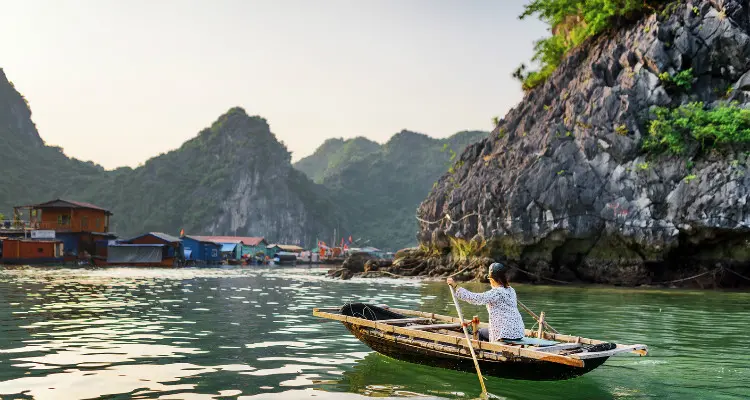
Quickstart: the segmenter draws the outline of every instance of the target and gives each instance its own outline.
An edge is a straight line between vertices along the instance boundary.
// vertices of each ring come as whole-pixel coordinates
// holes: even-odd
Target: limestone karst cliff
[[[750,261],[749,148],[743,138],[750,132],[745,109],[750,105],[750,2],[737,0],[678,2],[612,29],[574,49],[546,81],[527,92],[520,104],[505,115],[489,138],[468,147],[459,158],[452,173],[447,173],[419,209],[421,242],[437,247],[446,246],[446,237],[486,240],[488,253],[497,258],[505,258],[532,274],[519,273],[517,279],[578,281],[636,285],[671,280],[713,270],[712,281],[729,287],[743,280],[720,266],[746,272]],[[729,130],[735,141],[708,135],[719,128]],[[682,134],[686,135],[685,143],[671,143]],[[710,118],[698,118],[713,109]]]

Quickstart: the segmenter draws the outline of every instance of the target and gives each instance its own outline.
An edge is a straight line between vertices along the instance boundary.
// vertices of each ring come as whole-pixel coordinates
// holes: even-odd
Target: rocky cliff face
[[[0,68],[0,131],[5,135],[14,135],[26,144],[35,147],[40,147],[44,144],[34,124],[31,119],[31,112],[25,99],[16,89],[12,82],[8,80],[2,68]]]
[[[226,232],[248,234],[262,233],[280,243],[301,243],[314,247],[317,237],[327,237],[334,227],[341,227],[341,222],[336,218],[333,203],[329,201],[324,189],[314,184],[302,173],[292,168],[291,155],[285,147],[277,141],[265,120],[256,117],[251,119],[242,110],[225,115],[218,148],[238,147],[249,151],[228,151],[234,154],[232,168],[236,170],[230,174],[231,180],[226,197],[220,202],[220,213],[203,229],[212,233]],[[238,145],[244,142],[250,146]]]
[[[314,245],[317,237],[327,237],[339,223],[334,207],[324,190],[291,166],[291,154],[276,138],[265,119],[255,116],[248,116],[242,108],[233,108],[178,149],[148,160],[143,166],[135,169],[123,168],[112,172],[107,181],[86,189],[83,195],[85,199],[111,208],[115,214],[115,227],[119,234],[128,235],[151,230],[160,230],[176,233],[183,229],[188,234],[205,234],[251,236],[263,236],[274,242]]]
[[[508,258],[537,278],[635,285],[677,279],[723,266],[744,272],[750,260],[750,182],[748,149],[741,146],[721,146],[702,154],[693,149],[682,155],[653,155],[641,150],[655,106],[672,107],[700,100],[711,108],[731,100],[750,107],[750,3],[738,0],[713,0],[671,4],[662,12],[617,29],[575,50],[544,85],[526,94],[522,102],[504,117],[489,138],[468,147],[456,165],[454,173],[447,174],[419,209],[421,241],[440,246],[446,236],[487,239],[494,256]],[[676,90],[666,83],[664,72],[672,76],[692,68],[693,79],[687,90]],[[742,279],[720,269],[716,280],[732,286]]]

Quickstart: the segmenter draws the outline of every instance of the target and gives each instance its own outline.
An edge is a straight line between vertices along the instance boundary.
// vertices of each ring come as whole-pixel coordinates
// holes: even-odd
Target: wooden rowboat
[[[316,308],[312,311],[314,316],[342,322],[349,331],[375,351],[393,358],[419,364],[474,373],[475,368],[458,318],[431,313],[358,303],[337,307]],[[526,336],[522,341],[504,342],[490,342],[471,340],[483,374],[503,378],[529,380],[563,380],[580,376],[600,366],[611,356],[622,353],[634,353],[644,357],[647,353],[647,345],[625,345],[543,331],[537,332],[525,331]],[[478,323],[473,329],[488,327],[487,323]]]

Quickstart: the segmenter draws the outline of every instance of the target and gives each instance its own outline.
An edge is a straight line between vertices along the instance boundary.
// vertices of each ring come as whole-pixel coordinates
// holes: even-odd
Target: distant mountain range
[[[318,239],[328,242],[337,228],[342,236],[361,238],[359,243],[393,249],[415,244],[417,231],[415,211],[436,180],[449,168],[453,152],[459,153],[466,145],[486,136],[487,132],[460,132],[447,139],[435,139],[419,133],[401,131],[383,145],[364,138],[328,140],[312,155],[292,165],[290,153],[271,131],[264,118],[249,115],[241,108],[233,108],[177,149],[150,159],[138,168],[123,167],[109,172],[96,164],[67,157],[60,147],[46,146],[32,120],[28,104],[0,68],[0,188],[0,212],[10,217],[14,205],[29,204],[60,198],[91,202],[114,211],[112,228],[121,236],[126,237],[148,231],[162,231],[176,234],[183,228],[186,233],[215,235],[266,236],[270,241],[314,246]]]
[[[242,108],[233,108],[178,149],[150,159],[136,169],[126,167],[108,171],[97,165],[69,158],[58,148],[45,145],[31,120],[31,113],[25,101],[0,69],[0,186],[0,211],[10,216],[14,205],[42,202],[59,197],[91,202],[114,211],[112,226],[117,234],[126,237],[148,231],[162,231],[177,234],[182,229],[189,234],[262,235],[275,242],[315,245],[317,237],[331,232],[342,223],[326,191],[291,166],[291,153],[275,138],[264,118],[248,116]]]
[[[385,144],[381,145],[361,137],[346,140],[340,139],[329,139],[312,155],[297,162],[294,166],[325,187],[338,206],[338,210],[355,238],[362,238],[359,242],[378,247],[394,249],[415,245],[417,228],[416,209],[428,194],[436,181],[450,168],[456,153],[460,153],[466,146],[487,136],[489,132],[473,131],[459,132],[446,139],[435,139],[423,134],[405,130],[396,134]]]

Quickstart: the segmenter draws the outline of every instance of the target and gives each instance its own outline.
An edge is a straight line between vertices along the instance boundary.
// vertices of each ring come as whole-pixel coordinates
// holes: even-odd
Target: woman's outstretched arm
[[[494,302],[494,297],[490,291],[485,292],[481,293],[475,293],[467,290],[463,288],[456,288],[456,297],[469,303],[477,305],[485,305]],[[455,288],[455,282],[452,278],[448,278],[447,283]]]

